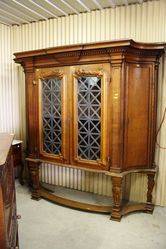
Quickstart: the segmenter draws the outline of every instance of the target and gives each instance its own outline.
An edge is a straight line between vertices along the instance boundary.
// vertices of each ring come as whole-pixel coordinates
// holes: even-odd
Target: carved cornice
[[[54,54],[54,58],[58,59],[64,57],[80,57],[81,53],[81,51],[70,51],[68,52],[63,52]]]
[[[129,54],[139,56],[143,56],[152,57],[150,56],[154,57],[158,57],[157,58],[161,56],[163,52],[161,51],[151,49],[151,50],[144,49],[140,49],[132,48],[129,47],[127,51],[126,49],[126,54]]]
[[[73,45],[69,46],[58,47],[46,49],[32,51],[28,51],[19,53],[15,53],[15,62],[22,64],[26,71],[28,70],[26,64],[27,60],[33,61],[36,66],[41,60],[43,64],[45,60],[49,61],[53,64],[58,65],[65,65],[71,63],[77,64],[89,60],[90,62],[93,58],[93,61],[104,61],[104,60],[113,62],[112,61],[116,55],[119,59],[124,58],[127,56],[131,56],[139,58],[144,57],[142,56],[152,58],[153,61],[158,59],[163,53],[166,45],[165,43],[161,44],[155,43],[154,44],[150,43],[137,43],[132,40],[118,40],[120,41],[105,42],[86,44]]]

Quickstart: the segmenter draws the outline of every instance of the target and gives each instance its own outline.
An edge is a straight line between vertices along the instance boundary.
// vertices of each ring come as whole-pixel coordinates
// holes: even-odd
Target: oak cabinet
[[[120,220],[122,215],[132,211],[141,210],[152,212],[153,208],[152,201],[152,192],[154,184],[154,178],[157,168],[154,164],[154,158],[157,102],[157,76],[160,57],[164,51],[165,44],[151,44],[137,43],[131,40],[118,41],[60,47],[41,50],[24,52],[15,54],[15,61],[24,67],[26,80],[27,131],[28,135],[28,152],[27,159],[33,185],[32,197],[37,199],[43,197],[54,200],[50,193],[46,194],[40,185],[39,178],[39,163],[46,162],[71,167],[75,167],[95,172],[101,172],[111,177],[113,186],[113,207],[107,208],[107,212],[111,212],[112,219]],[[123,180],[126,175],[134,172],[147,173],[148,179],[147,203],[143,204],[128,206],[123,205]],[[83,207],[73,202],[58,199],[54,201],[71,206]],[[95,211],[95,207],[91,206],[89,209]]]

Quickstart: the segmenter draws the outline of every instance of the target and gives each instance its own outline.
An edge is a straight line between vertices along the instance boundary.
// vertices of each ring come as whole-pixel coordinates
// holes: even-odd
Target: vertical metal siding
[[[91,42],[127,38],[132,38],[137,41],[150,42],[162,42],[166,41],[166,0],[146,2],[145,3],[118,7],[99,11],[94,11],[90,13],[86,13],[42,21],[9,28],[1,25],[1,32],[3,36],[0,47],[2,56],[1,76],[0,93],[0,126],[0,130],[14,131],[19,136],[25,139],[25,108],[24,85],[24,78],[22,70],[18,65],[11,64],[11,53],[19,51],[30,50],[61,45]],[[64,168],[59,166],[54,166],[50,164],[42,164],[41,169],[41,177],[42,181],[71,188],[97,193],[109,196],[111,195],[111,183],[110,178],[100,174],[94,174],[75,169]],[[156,204],[162,205],[166,205],[166,166],[166,154],[164,150],[156,149],[156,162],[160,168],[155,200]],[[135,174],[131,178],[131,182],[132,186],[129,199],[142,201],[145,200],[146,184],[146,178],[142,175]],[[159,89],[158,120],[160,120],[163,112],[166,101],[166,64],[163,58],[162,67],[160,71]],[[160,134],[160,143],[166,147],[166,123],[165,123]],[[10,49],[10,39],[12,47]]]
[[[19,130],[18,117],[19,116],[14,114],[18,111],[18,92],[17,86],[14,81],[12,77],[12,68],[11,57],[12,53],[11,48],[11,31],[10,27],[6,26],[7,25],[0,24],[0,131],[11,132],[18,134]]]

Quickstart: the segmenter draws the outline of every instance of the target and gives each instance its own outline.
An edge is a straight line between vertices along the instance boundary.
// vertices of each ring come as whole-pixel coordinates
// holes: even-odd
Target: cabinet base
[[[82,202],[75,200],[60,196],[52,193],[52,191],[48,190],[44,189],[46,188],[41,188],[39,192],[41,197],[50,201],[54,203],[59,204],[63,206],[66,206],[74,209],[86,211],[93,212],[106,213],[110,213],[112,210],[112,206],[110,205],[98,205],[87,203]]]
[[[112,204],[108,205],[103,205],[99,204],[99,205],[82,202],[64,197],[58,195],[54,193],[49,189],[48,189],[41,187],[39,191],[39,192],[40,197],[39,198],[37,196],[37,198],[33,196],[32,198],[36,200],[40,200],[40,198],[41,197],[42,198],[50,201],[57,204],[79,210],[92,212],[103,213],[111,214],[111,216],[110,220],[117,221],[121,221],[121,218],[127,214],[135,212],[140,211],[152,214],[154,209],[154,204],[144,203],[128,202],[124,200],[122,203],[122,208],[120,214],[116,215],[113,211],[113,206]],[[109,197],[110,202],[111,204],[111,201]]]

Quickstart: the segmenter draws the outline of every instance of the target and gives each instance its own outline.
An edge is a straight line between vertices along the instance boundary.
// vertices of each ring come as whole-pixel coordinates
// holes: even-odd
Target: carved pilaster
[[[123,154],[123,124],[124,126],[123,117],[123,110],[124,82],[123,75],[124,65],[122,57],[122,55],[119,56],[119,57],[112,59],[111,64],[111,95],[110,93],[111,103],[110,107],[111,111],[111,118],[112,124],[111,135],[111,142],[110,146],[111,150],[110,155],[111,153],[111,170],[117,171],[121,168],[122,164]]]
[[[39,125],[38,127],[39,119],[38,121],[39,115],[38,99],[39,97],[39,88],[34,79],[35,79],[34,66],[33,58],[30,57],[29,59],[27,58],[24,62],[25,79],[26,95],[26,115],[27,139],[28,137],[27,145],[28,157],[37,158],[38,158],[39,151],[38,153],[39,144]]]
[[[39,200],[40,198],[39,189],[40,191],[39,176],[39,166],[40,164],[38,163],[29,161],[28,163],[28,167],[30,175],[30,181],[32,188],[32,199]]]
[[[113,220],[120,221],[121,219],[122,213],[121,215],[121,210],[122,194],[122,182],[123,178],[121,177],[112,176],[111,178],[112,180],[112,186],[113,202],[113,207],[111,215],[111,219]]]

